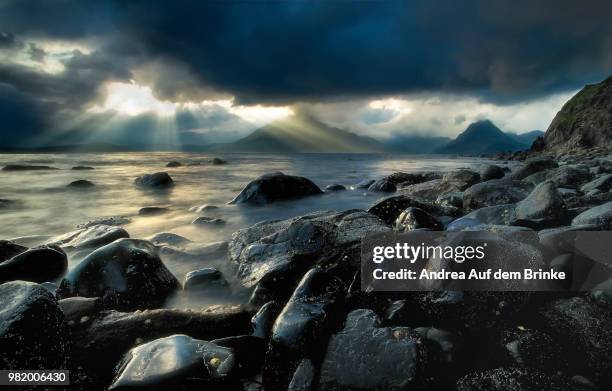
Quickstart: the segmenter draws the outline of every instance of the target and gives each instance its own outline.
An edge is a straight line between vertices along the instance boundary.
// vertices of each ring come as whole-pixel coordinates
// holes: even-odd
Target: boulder
[[[24,246],[17,244],[12,241],[4,240],[0,240],[0,262],[3,262],[27,250],[28,248]]]
[[[313,195],[322,194],[321,189],[308,179],[303,177],[287,175],[280,172],[266,174],[249,183],[245,187],[229,204],[266,204],[276,201],[293,199]]]
[[[50,239],[48,243],[57,245],[68,250],[79,250],[94,249],[113,242],[116,240],[123,238],[129,238],[128,232],[124,229],[118,226],[102,225],[92,225],[87,227],[76,230],[54,238]]]
[[[64,316],[55,299],[48,291],[38,284],[22,281],[12,281],[0,285],[0,352],[0,368],[7,370],[49,370],[66,369],[66,359],[69,349],[69,338]]]
[[[523,220],[528,220],[539,228],[546,228],[563,225],[568,222],[568,214],[567,209],[562,197],[558,192],[555,184],[551,181],[547,181],[536,186],[532,192],[527,197],[516,204],[516,219]]]
[[[153,206],[149,207],[144,207],[140,209],[139,210],[138,214],[142,216],[153,216],[163,214],[169,211],[170,210],[166,207],[158,207]]]
[[[409,197],[405,195],[396,195],[387,197],[377,201],[367,209],[367,212],[378,217],[388,225],[392,225],[402,212],[408,208],[413,207],[423,209],[427,209],[427,206],[422,202],[417,200],[413,197]]]
[[[549,158],[543,157],[545,158],[533,158],[526,161],[524,165],[509,175],[512,180],[520,180],[525,178],[537,172],[549,169],[558,168],[558,163],[554,160]]]
[[[192,224],[202,226],[217,226],[222,225],[226,223],[226,221],[220,218],[216,218],[204,216],[201,216],[196,218],[196,219],[192,221]]]
[[[505,172],[500,166],[487,164],[480,167],[480,178],[482,181],[486,181],[494,179],[499,179],[505,176]]]
[[[443,194],[437,197],[435,203],[442,206],[449,206],[457,208],[463,208],[463,192],[452,192],[450,193]]]
[[[151,188],[168,188],[174,186],[174,182],[168,173],[164,172],[159,172],[151,174],[147,174],[137,177],[134,181],[135,184],[140,187]]]
[[[443,226],[436,218],[420,208],[410,207],[403,211],[396,220],[394,225],[394,229],[400,231],[410,231],[419,229],[442,230]]]
[[[507,225],[516,220],[515,204],[502,204],[504,205],[499,205],[480,208],[473,211],[460,218],[453,221],[445,228],[449,231],[458,231],[470,227],[474,227],[482,224]]]
[[[455,388],[458,391],[505,391],[509,390],[524,391],[532,390],[561,391],[588,391],[590,388],[561,375],[552,375],[543,373],[533,369],[511,368],[496,368],[468,374],[457,381]]]
[[[426,383],[425,374],[431,365],[433,355],[418,334],[405,327],[380,327],[380,323],[374,311],[359,308],[348,315],[343,330],[331,336],[321,368],[319,384],[321,390],[353,389],[358,390],[389,390],[420,389]]]
[[[370,187],[370,186],[376,181],[372,179],[365,179],[361,181],[353,186],[352,187],[356,189],[366,189]]]
[[[456,188],[460,191],[463,191],[469,187],[480,181],[480,174],[473,171],[465,169],[460,169],[462,170],[452,171],[446,174],[442,178],[442,183],[446,183],[451,185]]]
[[[72,297],[60,300],[59,299],[58,303],[69,325],[73,325],[80,322],[85,317],[89,319],[99,315],[99,312],[104,309],[104,304],[100,298],[96,297],[92,298],[80,297]]]
[[[278,303],[271,301],[262,306],[259,310],[253,317],[251,320],[252,328],[252,335],[260,338],[267,339],[270,337],[272,328],[275,321],[282,308]]]
[[[549,171],[546,176],[546,179],[550,180],[560,187],[568,187],[575,188],[590,180],[591,176],[588,166],[577,164],[573,165],[565,165]]]
[[[572,225],[587,225],[591,224],[596,225],[604,229],[610,229],[612,222],[612,200],[602,205],[597,206],[589,209],[581,213],[572,220]]]
[[[177,389],[199,387],[222,387],[228,385],[223,383],[230,378],[236,364],[233,349],[220,346],[208,341],[198,340],[182,334],[176,334],[168,337],[162,338],[140,345],[127,352],[118,365],[116,371],[116,375],[108,390],[145,389]]]
[[[24,251],[10,259],[0,263],[0,283],[15,280],[22,280],[40,283],[54,280],[62,276],[68,268],[68,260],[65,252],[57,247],[43,246]]]
[[[171,161],[165,165],[167,166],[165,167],[172,168],[179,167],[183,166],[183,164],[177,161]]]
[[[291,381],[286,391],[314,391],[316,382],[316,369],[314,365],[310,359],[303,359],[298,366],[292,377]]]
[[[387,177],[386,177],[373,182],[368,188],[368,190],[374,192],[395,192],[397,189],[397,184],[391,180]]]
[[[432,201],[436,199],[441,195],[453,192],[461,191],[454,183],[448,182],[441,179],[435,179],[401,188],[400,192],[404,195]]]
[[[542,326],[553,338],[556,342],[566,349],[572,359],[570,364],[574,373],[583,374],[602,387],[606,387],[612,383],[612,330],[610,326],[612,319],[612,314],[609,309],[592,302],[582,297],[574,297],[565,299],[559,299],[549,303],[541,310]]]
[[[159,257],[156,247],[148,241],[131,239],[120,239],[94,251],[84,259],[63,280],[58,291],[58,297],[65,298],[74,296],[97,297],[116,303],[117,308],[154,308],[162,305],[167,298],[175,291],[180,288],[180,283],[165,266]]]
[[[183,286],[185,291],[200,292],[204,291],[219,292],[227,292],[229,285],[219,270],[210,267],[192,271],[186,274],[185,281]]]
[[[283,274],[289,273],[288,265],[292,267],[290,272],[299,274],[297,278],[316,263],[319,257],[325,253],[339,251],[343,248],[353,243],[357,243],[365,233],[390,231],[390,228],[374,215],[358,210],[351,210],[340,213],[330,212],[317,212],[287,220],[263,222],[235,232],[229,245],[229,255],[230,261],[236,268],[238,277],[244,287],[253,287],[267,274],[273,273],[277,270],[283,270]]]
[[[88,189],[94,187],[95,187],[94,183],[88,180],[77,180],[70,182],[67,186],[67,187],[77,189]]]
[[[593,190],[598,190],[602,192],[608,192],[612,187],[612,174],[606,174],[594,179],[594,180],[583,185],[580,189],[583,193],[587,193]]]
[[[466,189],[463,194],[463,208],[467,211],[487,207],[518,202],[526,197],[532,189],[531,185],[522,182],[503,179],[499,179],[478,183]]]

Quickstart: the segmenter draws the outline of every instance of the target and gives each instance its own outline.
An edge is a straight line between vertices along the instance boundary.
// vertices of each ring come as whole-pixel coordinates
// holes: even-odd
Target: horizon
[[[307,113],[328,126],[384,141],[415,136],[454,138],[470,124],[487,118],[506,133],[522,134],[535,130],[545,131],[560,107],[585,85],[598,82],[609,76],[612,30],[606,22],[612,6],[604,2],[594,2],[587,8],[569,1],[563,8],[544,2],[536,4],[469,2],[461,7],[423,2],[346,3],[326,2],[232,2],[224,4],[213,2],[108,2],[85,5],[77,1],[53,2],[5,1],[0,6],[0,114],[1,148],[26,148],[103,143],[157,150],[183,146],[220,144],[235,141],[268,124]]]

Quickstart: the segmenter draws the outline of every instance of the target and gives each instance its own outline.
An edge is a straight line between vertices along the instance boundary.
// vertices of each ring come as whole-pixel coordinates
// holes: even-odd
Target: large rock
[[[410,231],[419,229],[440,230],[444,227],[436,218],[420,208],[410,207],[402,212],[395,222],[394,229],[400,231]]]
[[[404,195],[423,199],[433,201],[439,196],[443,194],[459,191],[459,189],[450,182],[446,182],[441,179],[432,180],[416,184],[401,188],[400,192]]]
[[[185,275],[184,291],[219,293],[228,293],[229,284],[225,279],[220,271],[214,268],[209,267],[189,272]]]
[[[488,164],[489,165],[485,165],[480,168],[480,174],[481,180],[486,181],[494,179],[499,179],[505,176],[505,171],[500,167],[496,165],[492,165]]]
[[[547,171],[546,179],[553,181],[557,186],[575,188],[590,180],[592,176],[591,175],[588,166],[578,164],[574,165],[566,165]]]
[[[414,198],[403,195],[396,195],[384,198],[375,202],[367,211],[383,220],[387,225],[392,225],[400,214],[409,207],[414,207],[423,209],[427,209],[427,206]]]
[[[55,299],[46,289],[35,283],[20,281],[15,281],[0,285],[0,352],[0,368],[16,370],[29,369],[44,369],[49,370],[66,369],[66,357],[68,352],[69,341],[64,316]]]
[[[26,247],[7,240],[0,240],[0,262],[3,262],[29,249]]]
[[[592,181],[585,184],[580,188],[583,193],[587,193],[593,190],[598,190],[602,192],[608,192],[612,187],[612,174],[606,174],[599,177]]]
[[[369,191],[376,192],[395,192],[397,189],[397,184],[391,180],[387,177],[380,179],[371,184],[368,188]]]
[[[286,175],[280,172],[266,174],[250,182],[229,204],[267,204],[275,201],[293,199],[311,195],[323,194],[321,189],[307,178],[296,176]]]
[[[320,385],[321,390],[390,390],[419,389],[426,383],[424,373],[432,360],[432,354],[427,352],[428,345],[424,344],[421,338],[407,327],[380,327],[379,319],[373,311],[365,309],[360,309],[352,312],[347,317],[344,329],[330,338],[325,357],[321,366]]]
[[[156,247],[148,241],[131,239],[120,239],[93,252],[71,271],[62,282],[58,291],[58,297],[63,298],[75,296],[94,297],[100,297],[113,302],[120,308],[152,308],[160,306],[174,291],[180,288],[180,284],[176,278],[165,266],[159,257]]]
[[[590,388],[563,376],[546,374],[533,369],[509,368],[497,368],[468,374],[458,381],[455,388],[458,391],[506,391],[510,390],[515,391],[534,391],[538,390],[555,391],[588,391]]]
[[[602,205],[588,209],[574,218],[572,221],[572,225],[586,225],[593,224],[601,227],[604,229],[610,229],[612,222],[612,200]]]
[[[508,225],[516,220],[515,204],[505,204],[501,205],[498,205],[480,208],[473,211],[460,218],[449,223],[446,229],[450,231],[458,231],[484,224],[503,225]]]
[[[56,247],[42,246],[42,247],[31,249],[23,252],[6,261],[0,263],[0,283],[13,280],[22,280],[40,283],[54,280],[62,276],[67,269],[68,263],[67,257],[64,251]]]
[[[296,273],[302,273],[315,264],[319,256],[330,251],[336,251],[353,243],[358,242],[365,233],[374,232],[385,232],[391,229],[375,216],[366,212],[358,210],[350,210],[341,213],[329,212],[318,212],[287,220],[258,223],[251,227],[237,231],[233,235],[229,247],[230,260],[237,269],[238,277],[244,286],[251,287],[255,285],[266,275],[287,267],[291,264],[297,268]]]
[[[612,329],[610,325],[612,321],[612,314],[609,309],[598,305],[582,297],[555,300],[544,307],[541,313],[542,319],[542,324],[555,341],[567,349],[573,359],[571,364],[575,373],[583,374],[603,387],[609,386],[612,382]]]
[[[547,181],[540,184],[524,199],[516,204],[516,219],[524,220],[528,220],[536,225],[540,228],[564,225],[568,219],[567,209],[562,197],[557,190],[556,185],[551,181]]]
[[[213,386],[222,387],[223,380],[228,380],[236,364],[233,349],[220,346],[208,341],[198,340],[182,334],[177,334],[171,336],[155,340],[131,349],[123,358],[117,367],[116,376],[108,390],[179,388],[203,386]]]
[[[450,184],[455,187],[460,191],[462,191],[473,185],[479,181],[480,177],[479,173],[470,170],[464,169],[460,169],[462,170],[452,171],[446,174],[442,178],[442,183],[446,183]]]
[[[463,206],[466,211],[492,206],[498,205],[515,203],[527,197],[533,186],[522,182],[502,179],[498,180],[492,180],[476,184],[466,189],[463,194]]]
[[[164,172],[159,172],[151,174],[146,174],[136,178],[134,181],[135,184],[140,187],[153,188],[168,188],[174,186],[174,182],[168,173]]]
[[[94,225],[79,229],[51,239],[49,243],[58,245],[67,250],[79,250],[94,249],[113,242],[116,240],[123,238],[129,238],[128,232],[124,229],[118,226],[114,226],[101,224],[99,225]]]
[[[551,123],[545,135],[546,149],[556,152],[562,152],[573,149],[580,149],[596,147],[609,147],[612,143],[612,76],[600,83],[586,86],[563,106]]]
[[[549,169],[556,168],[558,167],[558,163],[550,158],[542,158],[538,157],[527,160],[523,166],[519,168],[515,171],[510,174],[510,178],[514,180],[521,180],[535,173]]]

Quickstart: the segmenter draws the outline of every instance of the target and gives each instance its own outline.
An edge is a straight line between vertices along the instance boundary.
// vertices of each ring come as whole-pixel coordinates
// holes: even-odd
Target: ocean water
[[[214,156],[206,154],[163,152],[157,153],[30,154],[0,154],[0,166],[10,164],[49,165],[60,169],[39,171],[0,171],[0,198],[20,201],[16,208],[0,209],[0,240],[26,236],[54,236],[74,230],[77,225],[102,217],[125,216],[132,220],[124,226],[132,238],[145,238],[160,232],[170,232],[184,236],[195,242],[206,243],[230,240],[232,232],[264,220],[288,218],[319,210],[343,210],[355,208],[364,209],[387,194],[368,192],[362,189],[333,192],[318,196],[260,206],[230,205],[226,204],[250,181],[265,173],[277,171],[309,178],[322,188],[330,184],[339,183],[348,187],[366,179],[376,179],[394,172],[445,171],[460,168],[477,168],[488,160],[473,158],[446,158],[438,156],[379,155],[359,154],[304,154],[282,155],[256,154],[227,154],[220,156],[229,163],[224,165],[210,165],[206,161]],[[138,188],[133,183],[137,175],[167,171],[177,184],[168,191],[151,191]],[[220,207],[206,215],[223,218],[227,223],[221,226],[202,227],[192,224],[193,220],[201,215],[188,209],[204,204],[213,204]],[[224,261],[205,260],[190,262],[163,259],[168,267],[181,280],[186,272]],[[138,210],[146,206],[161,206],[170,208],[168,213],[156,216],[138,216]],[[69,189],[65,185],[80,178],[94,182],[95,186],[92,190]],[[176,168],[165,167],[168,161],[180,161],[184,166]],[[77,171],[70,168],[80,165],[91,166],[93,170]],[[81,260],[71,256],[68,266],[72,267]],[[45,241],[41,238],[30,242]]]

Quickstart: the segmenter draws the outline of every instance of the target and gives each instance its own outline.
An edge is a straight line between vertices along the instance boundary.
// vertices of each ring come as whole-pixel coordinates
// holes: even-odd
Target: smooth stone
[[[195,212],[197,213],[210,212],[208,211],[218,210],[219,208],[218,206],[210,204],[206,204],[199,206],[195,206],[189,209],[189,211]]]
[[[592,181],[585,184],[580,188],[583,193],[586,193],[593,190],[598,190],[602,192],[606,192],[612,189],[612,174],[606,174],[597,178]]]
[[[410,207],[403,211],[396,220],[393,228],[398,231],[410,231],[424,228],[434,230],[442,230],[443,226],[438,219],[433,216],[422,209],[413,207]]]
[[[81,229],[85,228],[89,228],[95,226],[103,225],[110,226],[120,226],[128,224],[132,221],[130,218],[123,216],[112,216],[110,217],[103,217],[88,221],[87,223],[80,224],[75,227]]]
[[[587,166],[583,165],[566,165],[558,168],[549,170],[546,176],[546,179],[552,181],[558,186],[575,188],[590,180],[592,176]]]
[[[271,301],[261,306],[261,307],[251,320],[252,330],[252,335],[260,338],[267,339],[270,337],[272,328],[275,321],[282,308],[279,304],[273,301]]]
[[[228,283],[225,279],[220,271],[211,267],[192,271],[186,274],[183,289],[186,291],[199,291],[197,292],[206,291],[225,290],[230,287]]]
[[[207,226],[222,225],[226,223],[224,219],[204,216],[201,216],[193,220],[192,224],[203,226]]]
[[[90,181],[86,180],[76,180],[72,182],[70,182],[67,186],[67,187],[72,188],[77,188],[82,189],[95,187],[94,183]]]
[[[450,192],[452,193],[443,194],[437,197],[435,203],[444,206],[448,205],[453,207],[462,208],[463,206],[463,192]]]
[[[335,191],[339,191],[346,190],[346,188],[344,185],[338,184],[331,184],[325,187],[325,191],[331,192]]]
[[[42,170],[57,170],[59,169],[54,167],[43,165],[24,165],[14,164],[10,164],[3,167],[1,171],[21,171]]]
[[[164,172],[159,172],[152,174],[146,174],[136,178],[134,181],[135,184],[140,187],[159,188],[166,188],[174,186],[174,182],[168,173]]]
[[[597,206],[589,209],[575,217],[572,221],[571,225],[586,225],[593,224],[601,227],[604,229],[610,229],[612,222],[612,200],[602,205]]]
[[[166,245],[173,246],[181,246],[190,244],[192,241],[180,235],[168,232],[161,232],[163,233],[158,233],[147,238],[152,243],[157,246],[162,246]]]
[[[508,225],[513,221],[516,220],[515,208],[515,204],[506,204],[502,205],[498,205],[480,208],[475,210],[456,220],[447,226],[447,230],[452,231],[458,230],[457,226],[464,225],[466,221],[468,226],[472,226],[473,221],[477,221],[481,224]]]
[[[520,201],[528,196],[533,187],[530,185],[521,182],[504,179],[498,179],[479,183],[472,186],[466,189],[463,194],[463,208],[467,211],[475,210],[480,208],[513,203]]]
[[[533,220],[537,220],[540,226],[558,226],[568,222],[568,218],[567,209],[562,197],[558,192],[555,184],[551,181],[546,181],[536,186],[532,192],[524,199],[517,203],[515,211],[517,219]]]
[[[88,298],[86,297],[72,297],[60,300],[59,299],[58,304],[65,316],[67,321],[79,322],[85,316],[92,318],[97,315],[104,307],[102,300],[97,297]]]
[[[120,239],[94,251],[79,263],[63,280],[58,291],[58,297],[65,298],[74,296],[93,297],[100,297],[107,301],[111,301],[116,304],[116,308],[154,308],[162,305],[171,294],[180,288],[180,284],[176,278],[165,266],[159,257],[157,249],[152,243],[143,240],[129,239]]]
[[[453,192],[461,191],[459,187],[454,183],[449,182],[442,179],[435,179],[400,188],[400,192],[405,195],[423,199],[433,201],[441,195]]]
[[[511,179],[520,180],[525,178],[537,172],[558,167],[558,163],[551,159],[547,158],[534,158],[526,161],[524,165],[515,171],[510,174]]]
[[[39,283],[56,279],[62,276],[68,268],[68,260],[65,252],[56,247],[46,246],[30,249],[22,252],[10,259],[0,263],[0,283],[15,280],[19,280],[35,282]]]
[[[299,364],[288,386],[287,391],[315,391],[316,377],[316,369],[314,365],[311,360],[307,359],[303,359]]]
[[[321,189],[307,178],[296,176],[286,175],[280,172],[277,172],[264,175],[250,182],[229,204],[265,204],[277,201],[294,199],[312,195],[322,194]]]
[[[166,167],[172,168],[175,167],[179,167],[183,166],[183,164],[177,161],[172,161],[168,163],[167,162]]]
[[[69,350],[69,339],[64,316],[55,299],[46,289],[36,283],[21,281],[6,282],[0,285],[0,352],[0,368],[7,370],[55,370],[66,367]]]
[[[442,183],[447,183],[458,189],[460,191],[464,191],[464,190],[480,181],[480,174],[471,170],[464,169],[448,172],[442,178]]]
[[[220,347],[230,348],[233,352],[235,359],[235,364],[231,376],[238,378],[242,378],[256,376],[261,372],[262,362],[267,347],[267,343],[264,339],[251,335],[238,335],[211,340],[211,342]]]
[[[404,195],[396,195],[387,197],[377,201],[368,208],[367,212],[378,217],[388,225],[392,225],[402,212],[408,208],[414,207],[426,210],[428,206],[413,197],[411,197]]]
[[[124,229],[118,226],[100,225],[94,225],[86,228],[82,228],[51,239],[50,239],[48,243],[55,244],[60,246],[65,249],[75,250],[94,249],[111,243],[118,239],[125,238],[129,238],[128,232]]]
[[[500,166],[494,165],[483,165],[480,169],[480,177],[482,181],[486,181],[494,179],[499,179],[505,176],[505,172]]]
[[[371,184],[368,188],[368,191],[375,192],[394,192],[398,189],[396,183],[391,180],[387,177],[380,179]]]
[[[3,262],[14,257],[15,256],[29,249],[28,248],[8,240],[0,240],[0,262]]]
[[[366,189],[370,187],[375,181],[376,180],[370,179],[365,179],[353,186],[356,189]]]
[[[142,216],[151,216],[163,214],[169,211],[170,210],[166,207],[157,207],[154,206],[150,207],[144,207],[140,209],[139,210],[138,214]]]

